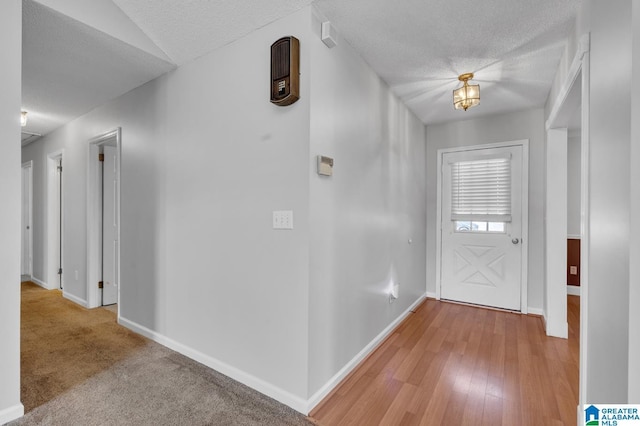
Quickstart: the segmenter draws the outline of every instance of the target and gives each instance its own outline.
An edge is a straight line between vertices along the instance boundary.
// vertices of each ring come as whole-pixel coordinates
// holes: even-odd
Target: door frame
[[[590,214],[589,206],[590,202],[589,168],[590,160],[590,135],[589,131],[590,103],[590,33],[581,35],[574,57],[545,124],[548,135],[559,128],[565,127],[567,107],[572,101],[572,92],[580,88],[581,102],[581,213],[580,292],[580,320],[579,385],[578,414],[582,405],[586,403],[588,357],[587,359],[588,317],[590,238],[589,228]],[[562,295],[562,290],[552,282],[546,281],[546,294],[553,293]],[[549,241],[545,241],[545,251],[554,250]],[[555,312],[546,312],[550,317]],[[566,296],[566,282],[564,286]],[[564,321],[566,321],[566,310]],[[561,317],[557,320],[562,321]]]
[[[101,230],[102,220],[101,216],[102,202],[101,176],[98,155],[101,146],[115,139],[116,146],[117,182],[116,208],[117,224],[117,268],[116,272],[118,285],[118,319],[120,310],[121,278],[120,280],[121,262],[120,236],[121,224],[120,219],[121,201],[121,127],[88,140],[87,161],[88,166],[87,201],[87,308],[93,308],[102,306],[101,299],[102,290],[97,287],[100,280],[102,256],[102,235]]]
[[[518,146],[522,147],[522,212],[522,232],[521,241],[522,245],[521,280],[521,308],[520,312],[523,314],[528,314],[528,296],[527,292],[528,286],[528,216],[529,212],[528,208],[529,170],[529,139],[520,140],[451,148],[438,149],[437,154],[437,211],[436,224],[437,228],[436,237],[436,299],[441,301],[441,292],[442,276],[441,272],[442,250],[442,186],[443,182],[442,175],[442,165],[444,154],[469,151],[475,151],[485,149]]]
[[[27,268],[29,277],[32,277],[33,273],[33,160],[32,160],[22,163],[22,170],[24,173],[24,169],[28,169],[29,181],[27,190],[28,190],[27,206],[28,210],[28,217],[26,226],[28,226],[29,233],[28,240],[28,255]],[[25,189],[24,182],[22,182],[22,199],[24,202],[24,191]],[[21,259],[21,270],[24,265],[24,259]],[[23,246],[21,252],[21,258],[24,251]],[[25,233],[24,225],[21,232]],[[22,213],[24,217],[24,211]]]
[[[47,238],[46,240],[47,252],[46,270],[44,278],[48,289],[59,289],[61,284],[64,290],[64,269],[60,279],[60,285],[57,284],[58,276],[58,269],[63,265],[57,260],[60,255],[64,263],[64,217],[59,217],[64,214],[64,199],[63,195],[64,185],[64,177],[62,177],[62,190],[60,190],[60,183],[56,180],[56,172],[60,158],[64,161],[64,150],[62,149],[47,154]],[[58,235],[56,232],[58,223],[62,224]],[[60,251],[59,256],[53,256],[58,250]],[[59,200],[57,199],[56,194],[60,191]]]

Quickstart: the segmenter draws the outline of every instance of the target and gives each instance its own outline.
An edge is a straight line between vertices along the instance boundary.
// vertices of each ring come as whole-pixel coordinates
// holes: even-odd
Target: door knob
[[[514,238],[513,237],[512,242],[514,245],[519,243],[519,239],[518,238]]]

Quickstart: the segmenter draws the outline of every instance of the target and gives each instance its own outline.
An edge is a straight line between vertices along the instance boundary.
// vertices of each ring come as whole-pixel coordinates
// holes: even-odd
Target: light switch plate
[[[273,211],[273,229],[282,229],[289,230],[293,229],[293,211],[288,210],[286,211]]]

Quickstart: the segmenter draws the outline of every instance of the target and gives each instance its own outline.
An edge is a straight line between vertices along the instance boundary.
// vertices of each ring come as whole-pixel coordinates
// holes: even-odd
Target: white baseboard
[[[437,297],[436,293],[434,292],[426,292],[426,296],[427,298],[436,299]]]
[[[543,309],[539,308],[528,307],[528,311],[527,313],[532,315],[536,315],[544,317],[544,313]]]
[[[254,389],[286,405],[303,414],[308,414],[307,408],[309,404],[307,401],[248,373],[205,354],[134,322],[120,316],[119,324],[158,343],[201,363],[229,377]]]
[[[567,285],[567,294],[570,295],[580,296],[581,294],[581,287],[579,286]]]
[[[21,403],[0,411],[0,425],[4,425],[4,424],[17,419],[24,415],[24,407]]]
[[[568,323],[566,322],[556,324],[550,324],[545,327],[547,336],[562,338],[568,339]]]
[[[327,396],[339,383],[371,353],[384,341],[387,337],[424,299],[427,294],[420,297],[403,313],[390,324],[366,346],[350,361],[343,367],[308,400],[306,410],[302,413],[307,414]]]
[[[306,400],[239,369],[178,342],[121,316],[118,322],[123,326],[156,342],[203,364],[276,400],[288,406],[301,413],[306,415],[320,402],[364,359],[410,314],[424,299],[423,295],[402,314],[390,324],[310,398]]]
[[[547,329],[547,325],[548,327],[547,322],[546,316],[544,313],[541,317],[543,323],[543,327],[546,331]]]
[[[79,298],[78,297],[63,291],[63,297],[69,300],[86,308],[87,308],[87,301]]]
[[[32,276],[30,280],[34,283],[48,290],[50,289],[47,284],[47,283]]]

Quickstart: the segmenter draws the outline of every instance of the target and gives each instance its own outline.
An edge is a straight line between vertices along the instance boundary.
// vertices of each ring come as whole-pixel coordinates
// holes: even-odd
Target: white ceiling
[[[372,67],[391,87],[394,92],[427,124],[539,107],[544,105],[561,56],[566,38],[572,29],[579,0],[420,0],[393,1],[379,0],[317,0],[316,4],[329,19]],[[481,104],[465,112],[453,110],[452,91],[461,85],[457,79],[458,75],[469,72],[476,74],[473,82],[481,84]]]
[[[27,131],[41,134],[45,134],[102,104],[172,69],[175,65],[133,47],[89,26],[31,0],[23,0],[23,50],[22,87],[23,107],[28,113]]]
[[[455,120],[544,106],[545,102],[580,0],[407,0],[399,1],[375,0],[92,0],[90,9],[86,0],[23,0],[23,109],[29,111],[28,131],[45,134],[102,104],[170,70],[231,42],[253,31],[312,3],[335,25],[340,41],[350,43],[416,114],[426,124]],[[481,84],[481,104],[465,112],[452,110],[451,91],[460,85],[456,77],[463,72],[475,72],[474,82]]]
[[[187,1],[167,0],[113,0],[176,64],[181,65],[240,38],[274,21],[290,14],[311,4],[313,0],[191,0]]]

